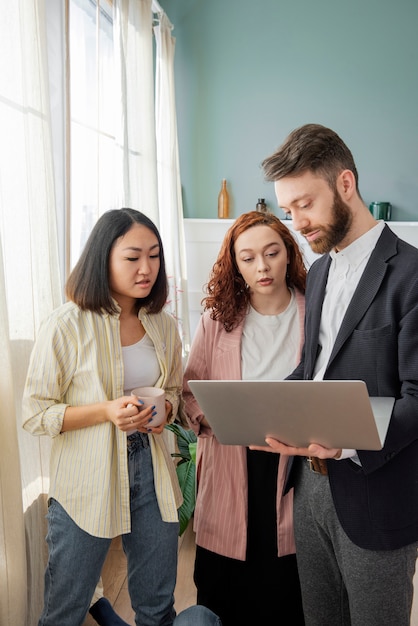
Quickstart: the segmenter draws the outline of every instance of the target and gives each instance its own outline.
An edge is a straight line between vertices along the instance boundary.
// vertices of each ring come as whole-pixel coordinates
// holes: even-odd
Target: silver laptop
[[[265,436],[271,436],[291,446],[305,447],[312,443],[317,443],[330,448],[349,448],[367,450],[380,450],[383,446],[394,403],[394,397],[369,397],[364,381],[355,380],[293,381],[188,380],[190,388],[219,442],[232,445],[265,445]]]

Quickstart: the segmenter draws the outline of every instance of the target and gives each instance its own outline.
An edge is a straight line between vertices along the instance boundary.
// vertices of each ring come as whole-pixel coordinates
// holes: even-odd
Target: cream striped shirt
[[[111,538],[130,531],[130,508],[126,434],[109,422],[61,434],[63,418],[67,406],[79,406],[118,398],[124,395],[124,372],[118,315],[100,314],[82,310],[70,301],[57,309],[42,324],[31,356],[23,398],[23,428],[35,435],[49,435],[53,440],[50,463],[50,485],[49,496],[57,500],[80,527],[94,536]],[[174,319],[165,312],[150,315],[141,309],[138,316],[154,345],[161,372],[157,385],[166,389],[166,398],[173,404],[173,420],[178,412],[182,382],[181,344]],[[150,435],[156,493],[163,521],[173,522],[178,520],[177,510],[182,500],[174,465],[162,435]]]

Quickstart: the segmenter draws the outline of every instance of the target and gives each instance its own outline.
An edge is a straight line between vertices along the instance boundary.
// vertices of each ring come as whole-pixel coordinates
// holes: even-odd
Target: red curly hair
[[[240,215],[226,233],[219,253],[211,272],[209,280],[206,286],[207,295],[202,301],[205,310],[211,309],[211,318],[222,323],[228,333],[237,326],[247,311],[250,301],[250,295],[243,278],[238,269],[234,248],[237,238],[248,229],[260,225],[266,225],[273,229],[282,239],[286,247],[289,259],[288,270],[286,280],[288,287],[295,287],[304,294],[307,272],[299,247],[294,237],[288,228],[274,214],[252,211]]]

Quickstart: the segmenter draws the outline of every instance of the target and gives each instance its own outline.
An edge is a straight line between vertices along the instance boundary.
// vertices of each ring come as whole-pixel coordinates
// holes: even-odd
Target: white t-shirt
[[[299,312],[293,291],[291,291],[291,298],[287,308],[277,315],[265,315],[258,313],[251,305],[244,322],[241,346],[242,380],[281,380],[291,373],[298,363],[299,348],[301,339],[300,334]]]

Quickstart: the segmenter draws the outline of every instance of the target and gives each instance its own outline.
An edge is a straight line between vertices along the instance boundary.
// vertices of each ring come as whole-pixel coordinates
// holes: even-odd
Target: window
[[[70,133],[70,191],[69,196],[70,218],[70,268],[75,264],[94,224],[103,212],[116,206],[115,199],[115,114],[112,7],[110,3],[101,1],[98,6],[93,0],[69,0],[69,53],[70,58],[69,87]]]

